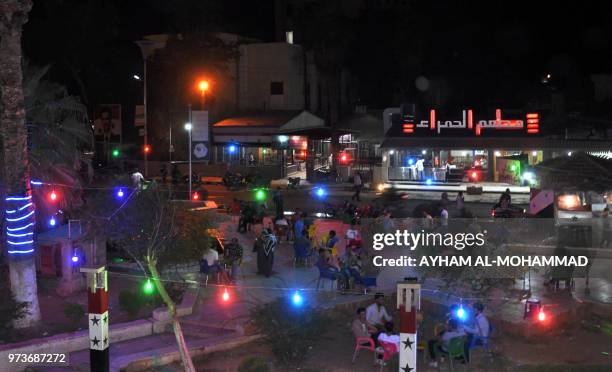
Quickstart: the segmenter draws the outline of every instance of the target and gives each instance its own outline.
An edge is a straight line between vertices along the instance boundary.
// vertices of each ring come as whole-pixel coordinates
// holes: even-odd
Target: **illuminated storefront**
[[[413,107],[408,109],[389,109],[385,111],[385,138],[381,146],[383,152],[380,176],[382,182],[435,184],[439,183],[494,182],[528,186],[535,182],[530,168],[540,162],[554,157],[571,155],[571,151],[609,151],[612,147],[612,141],[597,141],[569,140],[544,133],[540,113],[497,109],[490,111],[485,110],[479,111],[468,109],[442,113],[434,109],[418,112]]]

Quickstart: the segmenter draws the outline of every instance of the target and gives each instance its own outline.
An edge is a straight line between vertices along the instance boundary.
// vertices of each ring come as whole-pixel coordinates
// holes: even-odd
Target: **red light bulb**
[[[225,302],[229,301],[229,299],[230,297],[228,292],[227,289],[224,289],[224,292],[222,296],[223,301]]]
[[[543,310],[540,310],[539,314],[538,312],[538,319],[540,322],[544,322],[546,319],[546,315]]]
[[[199,200],[199,194],[196,192],[194,192],[192,198],[194,200]]]
[[[55,191],[52,191],[49,196],[50,200],[52,201],[56,201],[57,199],[57,193],[56,195]]]

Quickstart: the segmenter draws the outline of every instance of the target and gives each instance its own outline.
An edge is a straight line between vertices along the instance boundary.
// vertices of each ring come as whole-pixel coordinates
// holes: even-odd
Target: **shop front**
[[[540,126],[540,114],[535,112],[524,112],[498,109],[487,114],[484,110],[481,118],[474,110],[462,110],[455,114],[449,113],[441,114],[432,109],[426,113],[408,112],[398,109],[388,117],[385,138],[381,146],[383,152],[380,176],[380,182],[399,184],[432,184],[495,183],[522,186],[529,186],[535,182],[532,167],[545,160],[560,156],[571,156],[572,151],[609,151],[612,147],[612,141],[588,141],[576,139],[567,139],[544,134]]]
[[[323,143],[323,139],[330,135],[329,128],[325,126],[324,120],[307,111],[260,111],[228,118],[213,124],[212,129],[214,145],[212,149],[212,162],[226,164],[229,169],[246,174],[256,172],[262,177],[268,179],[277,179],[290,176],[306,177],[307,160],[312,159],[314,167],[319,166],[327,161],[329,154],[328,146]]]

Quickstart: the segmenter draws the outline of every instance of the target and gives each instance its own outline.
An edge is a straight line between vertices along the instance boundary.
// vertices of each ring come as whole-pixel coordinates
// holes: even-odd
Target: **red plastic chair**
[[[356,340],[356,344],[353,357],[352,359],[352,363],[354,363],[359,353],[359,350],[368,350],[373,352],[375,352],[375,344],[373,339],[369,337],[357,337]],[[376,357],[376,354],[374,353],[374,357]]]
[[[396,344],[394,343],[380,342],[380,340],[379,339],[380,346],[376,353],[377,354],[379,354],[379,351],[382,347],[382,352],[383,356],[382,361],[378,361],[380,362],[380,371],[382,371],[387,361],[389,361],[394,355],[399,354],[399,351]]]

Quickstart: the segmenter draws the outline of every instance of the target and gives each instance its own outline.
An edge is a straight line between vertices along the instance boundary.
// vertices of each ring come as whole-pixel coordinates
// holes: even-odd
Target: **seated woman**
[[[331,255],[329,251],[325,249],[319,249],[319,258],[316,265],[320,270],[322,275],[332,277],[336,279],[341,279],[342,275],[339,268],[334,264]]]

